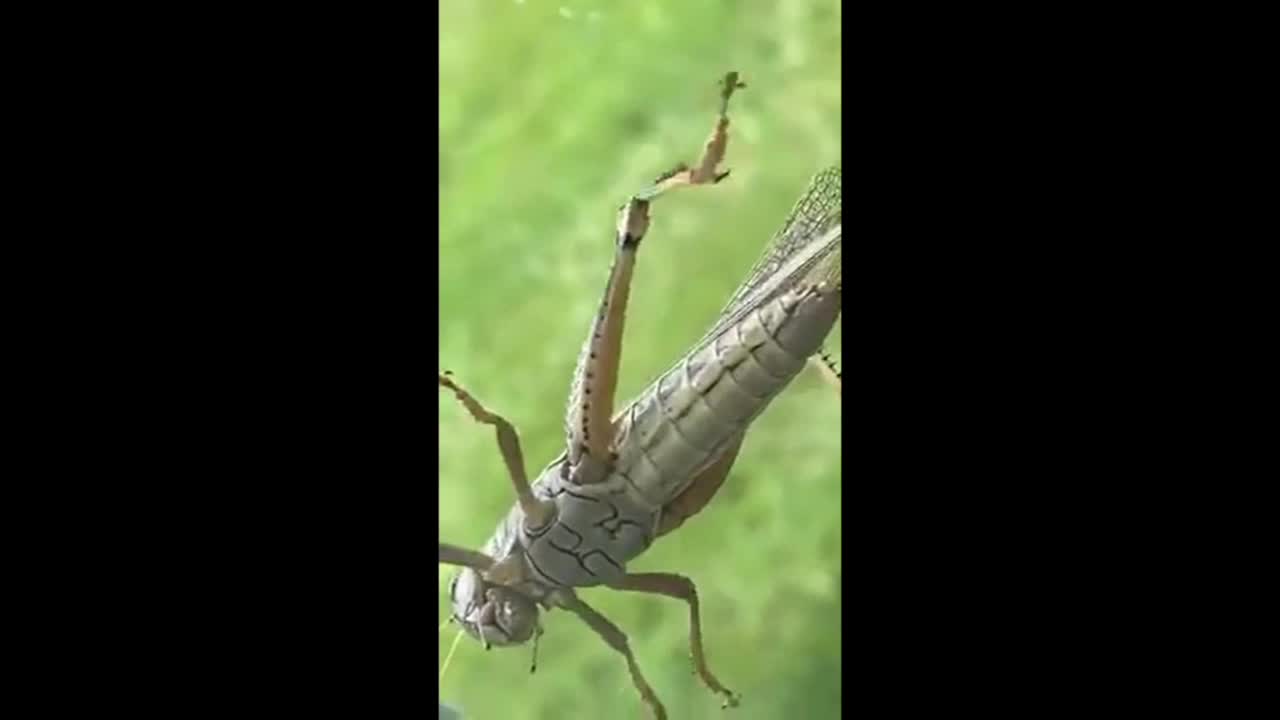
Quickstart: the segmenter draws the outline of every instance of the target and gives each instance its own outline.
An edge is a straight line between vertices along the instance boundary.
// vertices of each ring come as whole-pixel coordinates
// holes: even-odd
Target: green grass
[[[446,0],[440,10],[440,365],[519,428],[531,475],[560,453],[569,378],[611,265],[615,211],[625,198],[677,161],[694,161],[715,117],[717,80],[728,69],[738,70],[748,85],[731,103],[730,177],[724,184],[674,193],[657,202],[632,284],[619,393],[625,401],[671,364],[707,328],[817,169],[840,162],[840,7],[835,2],[574,2]],[[702,602],[704,639],[712,668],[727,685],[744,696],[740,707],[726,713],[690,671],[686,607],[677,601],[594,589],[579,593],[628,633],[642,668],[673,718],[832,718],[840,713],[840,397],[807,371],[757,421],[725,486],[706,510],[630,564],[631,571],[676,571],[696,581]],[[528,675],[529,648],[484,650],[465,637],[441,684],[442,697],[472,719],[645,717],[622,660],[571,614],[545,613],[538,674]],[[473,548],[482,544],[514,499],[489,428],[475,425],[448,393],[438,392],[440,520],[443,539]],[[448,567],[440,567],[437,624],[448,616]],[[439,663],[443,663],[456,629],[439,632]]]

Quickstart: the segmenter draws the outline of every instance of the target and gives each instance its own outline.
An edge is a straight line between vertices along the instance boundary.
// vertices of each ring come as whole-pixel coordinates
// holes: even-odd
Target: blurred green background
[[[715,118],[718,78],[737,69],[749,87],[733,98],[726,183],[674,193],[657,202],[633,280],[618,399],[628,400],[700,338],[816,171],[841,160],[840,7],[836,2],[543,2],[539,0],[443,0],[440,10],[440,365],[519,429],[531,476],[563,449],[563,417],[571,373],[611,265],[615,211],[625,199],[678,161],[694,162]],[[728,480],[709,507],[632,563],[629,570],[679,572],[699,586],[708,662],[725,684],[742,695],[741,707],[726,712],[690,671],[686,606],[679,601],[592,588],[579,593],[629,634],[638,661],[673,719],[835,718],[841,709],[840,397],[808,370],[757,421]],[[528,674],[529,648],[485,651],[465,637],[441,681],[441,696],[470,719],[646,717],[621,659],[571,614],[546,613],[537,675]],[[447,392],[439,392],[441,539],[475,548],[485,541],[514,498],[489,428],[476,425]],[[437,624],[449,616],[447,585],[454,569],[440,566]],[[458,629],[450,624],[438,633],[440,668]],[[830,345],[841,349],[840,329]]]

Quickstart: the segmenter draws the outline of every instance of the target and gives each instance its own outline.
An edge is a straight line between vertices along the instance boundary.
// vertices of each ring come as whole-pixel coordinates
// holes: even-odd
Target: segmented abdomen
[[[557,503],[556,523],[529,536],[522,532],[522,514],[516,505],[503,520],[483,550],[499,560],[523,549],[533,574],[523,589],[537,597],[556,587],[583,587],[615,581],[625,570],[625,564],[651,544],[660,510],[686,489],[701,469],[718,457],[728,441],[744,430],[781,390],[799,373],[830,332],[840,312],[840,291],[819,293],[811,288],[786,293],[762,305],[704,342],[653,383],[619,417],[616,463],[603,483],[575,486],[560,472],[567,459],[563,455],[546,468],[532,485],[535,496]]]
[[[702,344],[653,383],[633,403],[620,421],[615,472],[624,475],[641,495],[656,506],[663,506],[684,490],[702,467],[716,458],[728,440],[744,429],[803,368],[806,360],[816,352],[832,328],[840,310],[840,291],[818,293],[813,287],[785,293],[768,302]]]

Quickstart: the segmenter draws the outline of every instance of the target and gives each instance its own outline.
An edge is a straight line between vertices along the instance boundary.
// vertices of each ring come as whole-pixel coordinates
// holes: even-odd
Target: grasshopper
[[[536,669],[537,641],[542,632],[538,608],[559,608],[575,614],[625,659],[633,684],[655,718],[667,717],[661,701],[646,681],[621,629],[578,597],[573,588],[603,586],[617,590],[662,595],[685,601],[689,609],[690,645],[694,669],[705,685],[731,706],[739,700],[709,669],[702,643],[698,595],[693,581],[675,573],[628,573],[625,564],[703,508],[723,484],[752,422],[811,360],[839,388],[840,372],[821,346],[839,317],[842,303],[840,169],[834,167],[819,173],[709,332],[689,352],[620,411],[613,412],[625,312],[636,254],[648,227],[650,205],[659,195],[679,187],[717,184],[729,174],[717,170],[728,144],[728,98],[743,85],[734,72],[723,78],[720,114],[696,166],[679,165],[622,206],[618,217],[615,256],[609,279],[573,376],[566,420],[566,450],[529,483],[517,431],[507,420],[485,407],[447,373],[438,374],[439,386],[449,389],[477,422],[492,425],[517,501],[481,551],[439,543],[439,562],[462,566],[449,586],[454,620],[487,648],[534,642],[531,672]]]

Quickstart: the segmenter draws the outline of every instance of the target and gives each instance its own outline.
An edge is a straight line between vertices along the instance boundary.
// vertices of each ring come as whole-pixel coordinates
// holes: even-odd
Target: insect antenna
[[[543,632],[541,627],[537,625],[533,639],[532,655],[530,673],[533,674],[536,672],[536,663],[539,638]]]
[[[463,628],[460,627],[457,633],[449,651],[441,668],[438,682],[442,682],[448,668],[461,639],[463,632]]]

